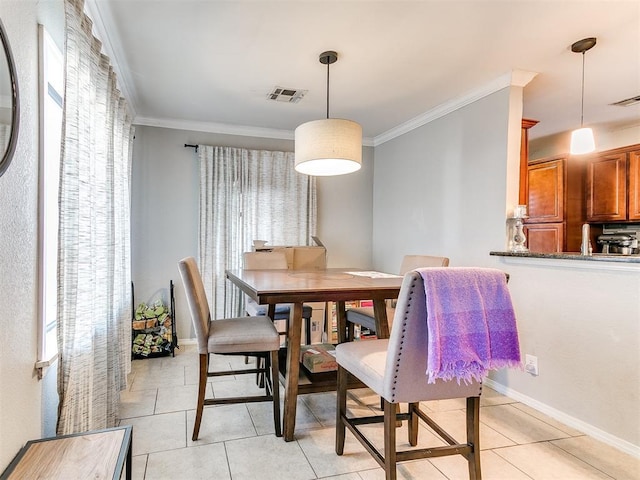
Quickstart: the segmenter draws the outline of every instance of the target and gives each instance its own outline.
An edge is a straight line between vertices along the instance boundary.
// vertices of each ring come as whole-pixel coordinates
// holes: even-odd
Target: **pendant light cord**
[[[585,68],[585,51],[583,51],[582,54],[582,82],[581,103],[581,125],[580,123],[581,128],[583,127],[584,107],[584,90]]]
[[[326,118],[329,119],[329,74],[330,63],[328,61],[327,66],[327,94],[326,101],[327,105]]]

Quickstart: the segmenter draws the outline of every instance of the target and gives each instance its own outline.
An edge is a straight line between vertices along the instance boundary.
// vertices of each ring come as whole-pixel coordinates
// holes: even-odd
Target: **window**
[[[40,310],[38,367],[46,367],[57,357],[57,261],[58,239],[58,198],[63,105],[63,54],[42,25],[39,25],[39,31],[40,111],[40,227],[39,237],[40,259]]]

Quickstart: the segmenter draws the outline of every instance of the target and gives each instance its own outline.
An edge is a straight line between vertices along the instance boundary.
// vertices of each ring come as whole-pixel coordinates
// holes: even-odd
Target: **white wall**
[[[507,189],[508,118],[510,106],[510,89],[506,88],[375,148],[374,199],[374,266],[387,271],[398,271],[403,254],[430,254],[450,257],[451,265],[486,265],[492,262],[487,254],[489,250],[503,249],[505,242],[505,216]]]
[[[38,187],[38,61],[37,24],[42,23],[54,34],[61,31],[62,1],[39,2],[35,0],[0,0],[0,15],[12,48],[17,70],[20,95],[20,121],[18,143],[13,161],[6,172],[0,179],[0,236],[0,330],[3,339],[0,345],[0,444],[0,470],[3,470],[27,440],[41,437],[43,433],[43,418],[50,418],[54,412],[44,407],[42,385],[37,379],[34,368],[37,357],[37,305],[38,285],[37,281]],[[46,382],[55,388],[55,381]]]
[[[170,278],[176,285],[176,315],[179,339],[193,339],[190,319],[176,265],[178,260],[186,256],[198,256],[199,169],[197,157],[193,148],[185,148],[184,144],[222,145],[258,149],[293,151],[293,141],[207,133],[142,126],[137,126],[133,152],[132,193],[132,274],[136,292],[136,302],[146,301],[161,288],[167,290]],[[359,172],[341,177],[318,178],[318,236],[327,248],[329,265],[369,268],[371,264],[373,155],[371,147],[363,149],[363,167]]]
[[[586,432],[636,456],[640,456],[640,426],[638,410],[640,403],[640,264],[622,271],[616,263],[536,259],[529,260],[502,258],[500,267],[511,274],[509,286],[517,312],[522,352],[538,356],[540,374],[537,378],[514,370],[497,372],[492,378],[506,389],[507,393],[526,402],[571,426]]]
[[[397,269],[403,254],[428,253],[450,256],[452,266],[491,266],[503,269],[511,275],[509,286],[517,316],[522,353],[538,355],[540,375],[534,378],[518,370],[501,371],[490,376],[496,388],[565,422],[635,455],[640,455],[640,428],[637,409],[640,399],[640,265],[622,271],[611,265],[594,268],[594,262],[534,260],[511,260],[489,256],[491,250],[505,250],[505,214],[511,206],[513,194],[508,193],[506,182],[513,181],[514,149],[513,127],[521,124],[516,103],[522,99],[511,91],[503,90],[382,145],[375,149],[374,202],[374,266],[379,269]]]

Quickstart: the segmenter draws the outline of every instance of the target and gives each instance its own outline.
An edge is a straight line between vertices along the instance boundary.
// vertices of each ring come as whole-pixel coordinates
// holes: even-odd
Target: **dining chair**
[[[422,277],[419,272],[411,271],[404,277],[395,312],[394,326],[389,339],[381,339],[341,343],[336,348],[336,357],[338,365],[336,435],[335,450],[338,455],[344,455],[345,429],[349,429],[385,471],[385,480],[396,480],[396,462],[447,455],[461,454],[467,459],[470,479],[477,480],[481,479],[479,437],[479,409],[481,389],[481,382],[473,380],[468,384],[464,382],[436,380],[433,384],[427,382],[427,325],[426,296]],[[460,443],[433,421],[420,407],[420,401],[466,398],[466,442]],[[384,415],[354,418],[347,416],[346,402],[348,375],[353,375],[382,398]],[[415,447],[418,441],[418,419],[422,420],[449,445],[398,451],[396,443],[396,428],[400,420],[408,420],[408,444]],[[383,452],[368,440],[359,426],[374,423],[384,423],[384,445]],[[408,413],[399,413],[399,403],[409,403]]]
[[[351,308],[346,311],[347,333],[347,339],[352,340],[354,336],[354,325],[359,325],[373,332],[377,331],[376,330],[374,311],[373,307],[359,307],[355,308]],[[399,273],[402,277],[410,271],[417,268],[438,267],[445,267],[449,265],[449,257],[422,255],[407,255],[403,257]],[[391,306],[387,308],[387,316],[389,323],[389,330],[391,327],[395,312],[395,308]]]
[[[287,259],[285,253],[279,250],[269,251],[245,252],[243,255],[243,261],[244,269],[249,270],[286,270],[288,267]],[[285,320],[285,331],[279,333],[287,338],[292,304],[277,304],[275,308],[274,321]],[[267,315],[267,311],[268,305],[261,305],[250,298],[246,296],[246,302],[245,309],[248,315],[253,316],[260,316]],[[311,325],[312,307],[303,304],[302,318],[305,326],[305,342],[307,345],[311,344]]]
[[[270,318],[263,316],[255,316],[212,320],[204,286],[195,259],[191,256],[178,261],[178,268],[184,285],[187,302],[196,335],[199,358],[199,383],[195,422],[192,437],[193,442],[198,439],[204,406],[237,403],[268,401],[273,402],[273,417],[276,437],[282,435],[280,412],[278,356],[280,345],[280,337]],[[215,398],[205,398],[208,377],[231,375],[252,374],[261,374],[264,378],[265,395],[261,395]],[[254,356],[263,359],[256,368],[250,368],[239,370],[209,371],[210,354],[245,356]]]

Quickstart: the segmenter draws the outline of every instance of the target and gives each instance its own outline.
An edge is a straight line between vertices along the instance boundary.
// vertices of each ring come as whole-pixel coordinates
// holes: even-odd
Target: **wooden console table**
[[[0,480],[37,479],[47,480],[80,479],[107,479],[120,480],[126,462],[126,480],[132,480],[132,425],[88,432],[29,441],[19,452],[0,477]]]

